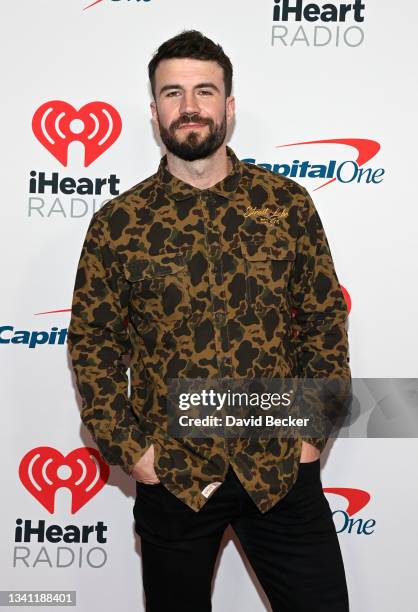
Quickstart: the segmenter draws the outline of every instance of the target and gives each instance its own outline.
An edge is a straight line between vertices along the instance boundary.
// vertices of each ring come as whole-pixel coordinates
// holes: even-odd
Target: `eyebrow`
[[[219,89],[214,83],[210,82],[204,82],[196,85],[193,89],[208,88],[210,88],[214,90],[219,93],[221,93]],[[169,84],[162,87],[159,93],[161,95],[164,91],[175,89],[184,90],[183,86],[179,84]]]

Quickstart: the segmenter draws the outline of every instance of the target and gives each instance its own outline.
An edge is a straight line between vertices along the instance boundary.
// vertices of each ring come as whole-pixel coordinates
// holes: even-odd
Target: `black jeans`
[[[135,528],[141,539],[143,582],[147,612],[211,612],[211,584],[217,555],[224,530],[230,524],[235,532],[270,602],[273,612],[348,612],[349,608],[345,574],[340,548],[329,505],[323,492],[319,460],[300,464],[298,478],[289,493],[267,512],[261,513],[241,484],[231,466],[224,482],[212,495],[200,511],[196,512],[179,500],[162,485],[137,483],[137,495],[134,508]]]

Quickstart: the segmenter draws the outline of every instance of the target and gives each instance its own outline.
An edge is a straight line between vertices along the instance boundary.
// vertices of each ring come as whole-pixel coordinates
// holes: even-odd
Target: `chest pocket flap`
[[[293,268],[292,263],[295,259],[295,251],[296,243],[295,239],[283,236],[273,231],[267,231],[266,236],[250,239],[248,235],[240,236],[241,251],[244,265],[248,306],[257,312],[266,313],[271,310],[281,311],[289,309],[287,290],[290,277]]]
[[[132,282],[136,282],[144,279],[157,278],[169,275],[174,275],[178,274],[184,270],[186,264],[182,253],[164,253],[162,254],[149,256],[145,255],[141,257],[134,257],[124,265],[125,275],[128,281]]]
[[[188,287],[188,272],[187,265],[183,252],[154,255],[133,256],[124,266],[125,276],[131,284],[131,292],[130,303],[132,315],[159,325],[165,325],[190,316],[191,305]]]
[[[253,261],[263,261],[271,259],[293,261],[295,258],[295,239],[286,237],[281,237],[272,232],[268,232],[263,238],[252,239],[247,237],[240,237],[240,242],[243,256],[246,260]]]

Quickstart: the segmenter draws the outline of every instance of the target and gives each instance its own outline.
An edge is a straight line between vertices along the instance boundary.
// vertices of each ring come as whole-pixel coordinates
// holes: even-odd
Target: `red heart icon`
[[[62,100],[53,100],[43,104],[35,111],[32,121],[33,132],[37,139],[62,165],[67,166],[68,160],[68,149],[70,142],[79,141],[84,144],[85,158],[85,168],[93,162],[113,144],[120,135],[122,127],[122,120],[117,110],[109,104],[102,101],[96,101],[86,104],[77,111],[73,106]],[[83,127],[79,130],[71,123],[75,120],[80,120]]]
[[[351,302],[351,297],[347,290],[344,286],[340,285],[343,295],[347,305],[348,314],[350,314],[351,310],[352,300]]]
[[[19,476],[22,483],[25,487],[51,515],[54,511],[55,494],[58,488],[65,487],[72,492],[72,501],[71,514],[75,513],[99,492],[107,482],[109,474],[109,466],[105,463],[97,449],[86,447],[80,447],[70,452],[66,457],[54,448],[44,446],[33,449],[22,458],[19,467]],[[70,472],[68,477],[58,474],[58,469],[63,466],[69,468]]]

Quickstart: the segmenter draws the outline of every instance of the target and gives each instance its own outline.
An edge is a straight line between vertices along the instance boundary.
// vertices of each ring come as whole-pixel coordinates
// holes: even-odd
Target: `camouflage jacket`
[[[156,473],[163,485],[197,512],[225,477],[229,462],[261,512],[265,512],[287,494],[297,477],[302,439],[202,439],[200,444],[168,435],[165,410],[167,379],[172,378],[342,377],[351,380],[348,362],[347,309],[320,218],[306,189],[292,180],[239,160],[228,146],[227,151],[233,167],[227,177],[209,189],[200,190],[169,174],[164,156],[156,173],[105,204],[93,217],[88,229],[77,270],[68,340],[70,354],[82,402],[81,416],[108,464],[119,465],[128,473],[150,445],[154,444]],[[304,438],[322,451],[327,438]],[[130,377],[128,381],[126,354],[130,356]]]

